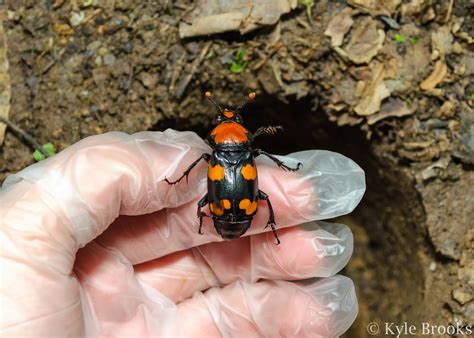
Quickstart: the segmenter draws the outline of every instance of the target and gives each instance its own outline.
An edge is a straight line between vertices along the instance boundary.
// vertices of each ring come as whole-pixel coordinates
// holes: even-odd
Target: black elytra
[[[252,149],[252,143],[255,137],[264,134],[273,134],[283,130],[283,126],[273,126],[261,127],[253,134],[242,125],[242,118],[240,113],[247,103],[255,99],[255,93],[250,93],[246,102],[234,110],[221,108],[213,99],[210,92],[206,92],[205,96],[219,109],[219,114],[214,121],[216,125],[205,141],[212,147],[212,154],[205,153],[191,164],[177,180],[173,181],[165,180],[168,184],[176,184],[186,177],[186,181],[190,172],[202,159],[208,162],[208,190],[206,194],[198,203],[197,215],[200,221],[199,233],[202,234],[203,217],[210,216],[201,210],[209,203],[210,215],[213,220],[215,229],[220,236],[227,240],[236,239],[240,237],[247,231],[258,208],[258,200],[266,201],[269,211],[269,219],[265,228],[270,226],[278,245],[280,241],[275,228],[274,212],[268,195],[258,188],[258,178],[255,158],[260,155],[265,155],[277,164],[281,168],[288,171],[296,171],[303,165],[299,162],[296,168],[287,167],[282,161],[260,149]]]

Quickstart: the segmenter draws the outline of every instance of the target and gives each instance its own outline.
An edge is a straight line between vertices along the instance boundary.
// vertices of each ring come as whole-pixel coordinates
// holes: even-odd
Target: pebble
[[[105,65],[112,65],[114,64],[116,59],[114,55],[112,54],[108,54],[104,56],[104,60],[103,60]]]
[[[82,11],[80,12],[73,12],[70,18],[70,20],[71,26],[76,27],[78,26],[84,21],[85,17],[85,13]]]
[[[150,89],[155,87],[158,81],[158,76],[149,73],[143,72],[138,76],[138,78],[142,84],[146,87]]]
[[[133,52],[134,46],[131,42],[127,42],[126,44],[121,47],[122,51],[128,54],[129,54]]]
[[[102,58],[101,56],[97,56],[94,61],[94,64],[98,67],[102,66],[103,62]]]
[[[459,288],[452,291],[452,298],[458,302],[459,304],[463,305],[467,303],[473,299],[473,295],[466,292]]]
[[[87,50],[95,51],[99,49],[100,48],[102,44],[101,41],[100,41],[97,40],[92,42],[87,46]]]

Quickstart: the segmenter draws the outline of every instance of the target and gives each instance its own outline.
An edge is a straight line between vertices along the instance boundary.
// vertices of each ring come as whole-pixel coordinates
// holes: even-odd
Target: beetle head
[[[214,124],[219,124],[229,122],[233,122],[241,124],[243,121],[240,113],[245,106],[255,98],[255,93],[253,92],[248,94],[247,100],[241,105],[234,110],[229,108],[223,108],[218,104],[214,100],[210,91],[207,91],[205,94],[206,98],[214,104],[219,110],[219,115],[216,116],[214,120]]]

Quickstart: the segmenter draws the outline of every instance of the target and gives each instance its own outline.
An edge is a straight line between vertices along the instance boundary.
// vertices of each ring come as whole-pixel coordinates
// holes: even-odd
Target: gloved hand
[[[268,218],[266,203],[260,203],[258,212],[245,238],[224,242],[216,233],[210,219],[206,218],[203,228],[204,235],[199,235],[195,204],[206,192],[206,163],[201,163],[191,172],[188,185],[185,180],[174,186],[167,185],[163,178],[178,178],[191,162],[210,149],[195,133],[169,130],[162,132],[145,132],[132,135],[112,133],[86,138],[55,156],[25,169],[6,180],[0,193],[1,302],[0,336],[137,336],[215,336],[236,337],[266,336],[331,337],[340,335],[352,324],[357,312],[357,303],[351,279],[335,275],[349,260],[353,247],[352,233],[347,226],[313,221],[349,213],[358,204],[365,190],[364,173],[353,161],[336,153],[325,151],[304,151],[280,158],[290,165],[302,162],[304,167],[296,173],[285,172],[265,158],[257,158],[260,188],[270,196],[274,209],[281,245],[276,246],[271,232],[262,232]],[[326,277],[297,282],[311,277]]]

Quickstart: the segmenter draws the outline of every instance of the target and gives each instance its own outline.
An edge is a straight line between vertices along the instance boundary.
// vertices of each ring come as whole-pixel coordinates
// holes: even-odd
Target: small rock
[[[448,119],[454,117],[455,113],[455,107],[456,109],[454,102],[448,100],[444,102],[437,113],[438,116],[442,119]]]
[[[87,109],[83,109],[81,112],[81,116],[86,117],[90,116],[91,114],[91,112]]]
[[[454,300],[456,300],[459,304],[463,305],[467,303],[473,299],[473,295],[470,293],[465,292],[461,289],[459,288],[452,291],[452,296]]]
[[[58,128],[52,131],[52,135],[54,138],[58,138],[63,134],[63,130],[62,128]]]
[[[108,54],[109,54],[109,52],[106,47],[101,47],[98,51],[99,55],[104,56]]]
[[[436,262],[431,262],[429,266],[429,270],[432,272],[436,271]]]
[[[400,26],[397,21],[387,16],[380,16],[380,20],[382,21],[389,27],[396,30],[400,29]]]
[[[112,54],[108,54],[104,56],[104,64],[106,65],[110,65],[114,64],[116,59],[114,55]]]
[[[74,32],[74,30],[67,24],[60,22],[55,22],[53,25],[53,31],[58,34],[62,36],[69,36],[73,34]]]
[[[138,77],[138,80],[147,88],[151,89],[155,87],[158,81],[158,76],[153,74],[150,74],[146,72],[142,72]]]
[[[85,13],[82,11],[80,12],[73,12],[70,18],[70,20],[71,26],[76,27],[78,26],[84,21],[85,17]]]
[[[98,50],[101,46],[102,45],[101,41],[97,40],[92,42],[87,46],[87,50],[95,51]]]
[[[132,43],[133,42],[127,42],[126,44],[121,47],[121,50],[126,53],[129,54],[133,52],[134,46]]]
[[[82,99],[87,99],[89,96],[89,91],[87,90],[83,90],[79,93],[79,97]]]
[[[97,56],[94,60],[94,64],[98,67],[101,67],[103,63],[102,57],[101,56]]]

